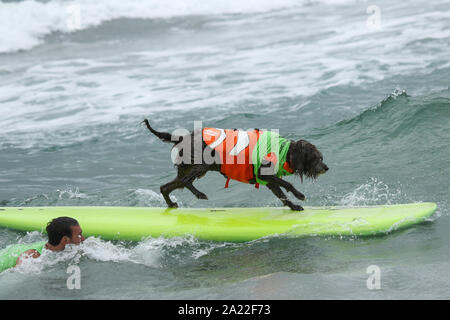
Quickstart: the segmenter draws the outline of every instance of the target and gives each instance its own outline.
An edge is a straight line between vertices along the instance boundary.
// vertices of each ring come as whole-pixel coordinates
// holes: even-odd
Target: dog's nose
[[[326,171],[330,170],[329,169],[325,164],[325,169],[324,167],[325,171]]]

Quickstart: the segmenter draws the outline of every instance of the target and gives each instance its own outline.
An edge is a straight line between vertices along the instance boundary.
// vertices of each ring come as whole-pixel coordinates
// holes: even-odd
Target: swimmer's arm
[[[24,259],[29,258],[38,258],[40,255],[41,254],[37,251],[33,249],[30,249],[21,254],[16,261],[16,266],[20,265],[23,261]]]

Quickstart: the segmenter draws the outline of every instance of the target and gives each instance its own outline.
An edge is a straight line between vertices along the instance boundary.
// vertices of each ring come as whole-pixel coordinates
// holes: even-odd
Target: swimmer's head
[[[54,219],[47,224],[46,231],[48,235],[49,240],[47,241],[53,246],[57,246],[62,245],[63,247],[67,244],[78,244],[86,240],[82,234],[82,230],[77,220],[69,217],[60,217]]]

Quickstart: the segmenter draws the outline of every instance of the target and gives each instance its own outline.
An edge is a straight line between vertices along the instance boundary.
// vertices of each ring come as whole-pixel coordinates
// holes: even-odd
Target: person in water
[[[7,269],[20,265],[25,259],[32,258],[37,258],[41,255],[43,248],[52,251],[63,251],[67,244],[79,244],[85,240],[84,236],[82,234],[82,230],[77,220],[69,217],[59,217],[54,219],[47,224],[46,230],[48,237],[48,242],[39,242],[28,244],[11,245],[5,249],[0,251],[0,272]]]

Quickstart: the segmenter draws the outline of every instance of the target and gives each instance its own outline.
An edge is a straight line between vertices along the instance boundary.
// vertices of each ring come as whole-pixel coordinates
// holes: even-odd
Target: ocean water
[[[287,177],[306,197],[303,206],[391,204],[426,201],[437,202],[438,210],[429,221],[405,230],[374,238],[315,237],[296,239],[272,237],[239,244],[202,241],[189,237],[169,239],[147,238],[138,243],[107,241],[89,237],[82,246],[68,248],[60,254],[47,253],[32,263],[0,274],[0,299],[448,299],[450,290],[450,216],[450,2],[443,0],[428,1],[286,0],[137,1],[101,0],[0,1],[0,206],[58,206],[62,205],[165,206],[158,188],[176,175],[170,159],[170,148],[148,132],[140,123],[146,117],[156,129],[170,132],[178,128],[193,129],[195,120],[212,127],[278,129],[281,135],[291,139],[306,139],[319,147],[330,170],[315,182]],[[171,193],[181,207],[233,207],[282,206],[269,190],[235,182],[224,190],[225,179],[218,173],[209,173],[195,184],[210,200],[197,200],[187,189]],[[0,229],[0,249],[14,243],[45,240],[45,234]],[[81,278],[80,289],[68,289],[69,265],[79,266]],[[379,267],[380,289],[369,289],[370,265]]]

